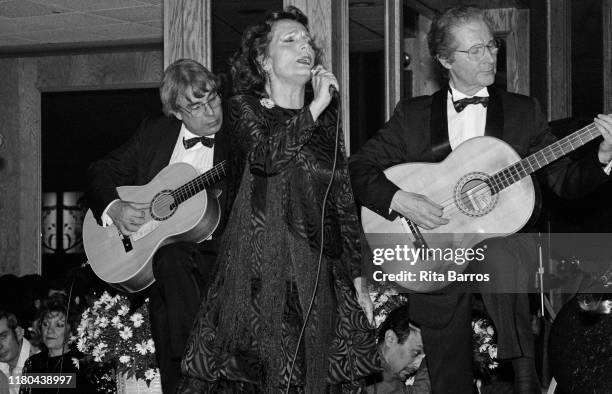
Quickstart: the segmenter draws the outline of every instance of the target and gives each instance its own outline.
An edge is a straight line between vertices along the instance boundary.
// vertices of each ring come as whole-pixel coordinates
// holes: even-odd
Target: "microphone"
[[[340,98],[338,89],[333,85],[329,85],[329,93],[333,101],[334,100],[339,100]]]

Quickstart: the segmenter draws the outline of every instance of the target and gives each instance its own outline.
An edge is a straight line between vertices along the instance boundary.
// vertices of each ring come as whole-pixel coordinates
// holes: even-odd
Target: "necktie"
[[[473,96],[475,97],[466,98],[458,100],[453,102],[454,107],[457,113],[458,113],[464,110],[467,105],[474,104],[481,104],[486,108],[488,104],[489,98],[490,97],[483,97]]]
[[[183,138],[183,144],[185,149],[189,149],[196,145],[199,141],[203,145],[210,148],[214,146],[214,138],[206,137],[207,136],[203,136],[201,137],[196,137],[188,139]]]

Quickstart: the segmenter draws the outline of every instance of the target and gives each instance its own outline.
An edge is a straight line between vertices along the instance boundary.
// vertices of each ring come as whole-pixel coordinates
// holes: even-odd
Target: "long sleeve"
[[[277,174],[292,161],[303,146],[311,137],[318,124],[313,119],[307,106],[286,122],[278,124],[274,122],[272,117],[266,117],[262,111],[269,111],[261,105],[258,98],[251,96],[235,96],[230,99],[228,111],[230,126],[236,133],[243,135],[245,140],[251,141],[248,151],[248,160],[251,172],[261,176],[271,176]]]
[[[406,133],[402,101],[397,106],[391,118],[379,132],[362,146],[359,151],[350,157],[350,175],[357,202],[384,217],[388,216],[388,212],[392,198],[399,188],[384,175],[383,171],[391,166],[409,161],[406,156],[407,148],[402,133]]]
[[[142,136],[146,127],[146,119],[141,125],[137,132],[125,143],[103,158],[91,164],[88,170],[87,178],[88,176],[87,199],[96,219],[100,222],[101,216],[103,212],[110,202],[119,198],[116,188],[120,186],[134,184],[137,172],[138,163],[137,158],[141,156],[140,150],[143,145]]]
[[[347,275],[349,275],[351,280],[361,276],[362,272],[361,235],[361,226],[358,218],[356,205],[348,173],[348,163],[343,138],[342,130],[338,130],[339,135],[338,158],[338,172],[340,179],[339,189],[336,201],[340,225],[342,241],[342,262],[345,268]]]

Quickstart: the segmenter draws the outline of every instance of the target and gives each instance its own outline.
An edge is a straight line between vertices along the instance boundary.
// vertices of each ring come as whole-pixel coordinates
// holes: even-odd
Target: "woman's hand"
[[[362,309],[365,314],[368,321],[373,328],[375,326],[373,312],[374,314],[374,306],[367,287],[367,281],[362,277],[358,277],[353,280],[354,286],[356,290],[357,300]]]
[[[315,122],[320,115],[327,107],[331,101],[330,86],[334,86],[338,90],[338,83],[335,76],[320,65],[311,70],[312,76],[312,83],[314,94],[314,98],[310,106],[310,110]]]

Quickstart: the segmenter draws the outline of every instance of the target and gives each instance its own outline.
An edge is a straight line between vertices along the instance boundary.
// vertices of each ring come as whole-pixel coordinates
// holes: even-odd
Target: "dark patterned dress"
[[[322,204],[331,177],[335,143],[337,111],[329,108],[314,122],[308,107],[298,110],[264,106],[259,98],[244,95],[231,98],[225,106],[225,131],[231,135],[234,165],[243,169],[242,178],[218,255],[219,271],[195,321],[182,364],[185,377],[178,392],[236,392],[273,393],[284,392],[291,376],[291,393],[360,392],[363,387],[362,378],[378,370],[374,333],[357,302],[352,280],[361,275],[361,232],[348,174],[341,129],[338,138],[337,161],[334,178],[326,200],[323,230],[321,235]],[[296,347],[307,311],[310,311],[299,351]],[[321,237],[324,247],[319,264]],[[293,354],[297,355],[291,374]]]

